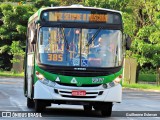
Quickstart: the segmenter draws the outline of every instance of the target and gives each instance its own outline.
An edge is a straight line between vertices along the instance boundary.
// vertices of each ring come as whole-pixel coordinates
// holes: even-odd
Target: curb
[[[25,77],[17,76],[0,76],[0,78],[22,78],[23,79]]]
[[[127,88],[123,87],[123,89],[128,90],[134,90],[141,91],[145,91],[148,92],[146,91],[151,92],[160,92],[160,90],[147,89],[135,88]]]

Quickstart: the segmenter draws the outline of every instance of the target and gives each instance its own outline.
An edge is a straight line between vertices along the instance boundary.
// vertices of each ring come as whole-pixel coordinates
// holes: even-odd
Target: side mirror
[[[126,46],[126,50],[130,50],[131,45],[132,41],[130,36],[128,35],[127,34],[125,38]]]
[[[31,36],[31,44],[35,44],[37,40],[37,29],[31,29],[31,34],[30,32]]]

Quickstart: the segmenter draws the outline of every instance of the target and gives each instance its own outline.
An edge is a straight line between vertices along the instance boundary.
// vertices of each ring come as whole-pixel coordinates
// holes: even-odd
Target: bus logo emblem
[[[60,80],[58,76],[55,81],[58,82],[60,82]]]
[[[77,83],[77,81],[74,77],[71,81],[71,83]]]

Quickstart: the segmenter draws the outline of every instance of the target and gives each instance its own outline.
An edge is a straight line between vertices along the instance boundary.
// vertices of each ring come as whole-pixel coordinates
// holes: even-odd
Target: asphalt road
[[[133,90],[128,89],[124,89],[123,92],[123,99],[122,103],[118,103],[114,104],[112,116],[108,118],[102,117],[101,116],[99,112],[92,111],[87,113],[83,111],[83,107],[82,106],[74,105],[60,105],[52,104],[52,107],[48,108],[47,108],[46,112],[45,112],[41,114],[37,114],[39,118],[32,118],[34,117],[26,118],[24,117],[27,113],[27,116],[34,112],[34,109],[28,109],[26,105],[26,99],[23,94],[23,79],[21,78],[0,78],[0,114],[6,114],[6,112],[11,112],[12,116],[14,112],[21,113],[19,114],[24,115],[23,118],[20,117],[12,118],[12,120],[16,120],[21,119],[21,120],[25,119],[30,120],[32,119],[37,120],[83,120],[104,120],[108,119],[113,120],[143,120],[143,119],[148,120],[152,120],[150,119],[156,120],[160,119],[160,92]],[[5,117],[0,117],[0,119],[9,119],[11,118]],[[145,115],[145,117],[140,117],[140,115]],[[153,117],[147,117],[149,116],[147,115],[151,116]],[[42,118],[39,117],[42,115]]]

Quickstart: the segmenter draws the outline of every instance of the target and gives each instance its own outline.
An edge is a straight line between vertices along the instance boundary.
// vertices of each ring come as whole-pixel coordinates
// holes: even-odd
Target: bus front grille
[[[54,89],[55,93],[56,93],[62,96],[62,97],[73,98],[95,98],[99,95],[102,95],[103,93],[103,91],[95,90],[90,91],[86,91],[86,95],[84,96],[73,96],[72,94],[72,90],[60,89]]]

